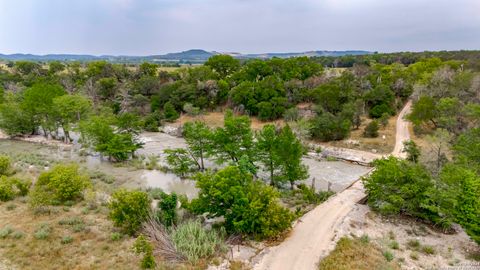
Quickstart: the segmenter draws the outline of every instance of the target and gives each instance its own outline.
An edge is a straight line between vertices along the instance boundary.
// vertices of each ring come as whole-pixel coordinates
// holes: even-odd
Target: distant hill
[[[129,63],[133,63],[145,61],[160,62],[200,63],[204,62],[210,57],[217,54],[223,54],[218,52],[211,52],[199,49],[194,49],[186,51],[161,55],[137,56],[123,56],[103,55],[99,56],[91,55],[61,54],[34,55],[32,54],[0,54],[0,59],[11,61],[27,60],[34,61],[89,61],[104,60],[114,62]],[[240,59],[252,59],[256,58],[263,59],[267,59],[275,57],[284,58],[304,56],[312,57],[315,56],[332,56],[355,55],[360,55],[371,54],[371,52],[365,51],[358,51],[353,50],[349,51],[313,51],[305,52],[283,53],[244,54],[240,53],[224,53]]]

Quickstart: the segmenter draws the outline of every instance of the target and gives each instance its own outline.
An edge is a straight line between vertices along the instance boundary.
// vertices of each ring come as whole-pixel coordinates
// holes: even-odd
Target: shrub
[[[25,235],[25,233],[21,231],[15,231],[12,235],[13,238],[16,239],[20,239],[24,237]]]
[[[13,231],[13,229],[9,226],[5,226],[4,228],[0,229],[0,239],[3,239],[9,236]]]
[[[383,255],[388,262],[392,261],[394,258],[393,252],[392,254],[390,251],[385,251],[384,250]]]
[[[185,103],[183,106],[183,111],[187,113],[187,114],[191,116],[195,116],[199,114],[200,113],[200,109],[199,108],[194,106],[190,103]]]
[[[284,114],[284,119],[287,121],[297,121],[300,117],[299,113],[298,108],[294,107],[287,109]]]
[[[215,254],[216,252],[225,250],[225,247],[222,236],[215,231],[211,230],[209,231],[204,229],[199,221],[189,221],[179,225],[171,234],[171,238],[177,251],[193,263],[202,258],[208,258]]]
[[[13,199],[18,196],[23,196],[27,194],[29,190],[29,188],[31,184],[29,181],[25,181],[15,178],[13,178],[5,176],[0,176],[0,201],[8,201]]]
[[[200,190],[198,198],[192,201],[191,206],[192,210],[197,213],[208,213],[212,217],[224,216],[226,229],[231,232],[251,235],[257,238],[267,238],[275,236],[289,228],[294,218],[293,214],[287,209],[278,204],[278,193],[273,187],[267,186],[263,183],[259,181],[253,181],[251,175],[243,173],[238,167],[233,166],[229,166],[213,174],[210,172],[196,175],[197,186]]]
[[[415,239],[411,239],[407,242],[407,246],[412,249],[414,250],[418,250],[419,249],[421,245],[419,241],[420,240]]]
[[[136,240],[133,246],[133,249],[136,254],[142,254],[144,255],[142,259],[140,267],[142,268],[140,269],[154,269],[156,266],[155,259],[153,255],[153,249],[152,244],[148,241],[147,240],[143,234],[141,234]]]
[[[34,236],[36,239],[41,240],[47,239],[50,235],[51,231],[51,229],[49,225],[45,223],[46,224],[41,224],[37,230],[35,231]]]
[[[440,220],[437,206],[433,208],[430,193],[433,183],[430,175],[425,168],[420,165],[401,160],[393,157],[374,161],[374,165],[376,169],[372,174],[363,179],[368,195],[368,203],[372,209],[378,211],[382,214],[398,214],[403,213],[429,220],[434,222]]]
[[[177,223],[177,214],[176,210],[177,206],[177,195],[174,193],[170,194],[163,193],[161,196],[160,200],[158,203],[158,207],[161,211],[158,211],[158,215],[161,221],[165,226],[169,227]]]
[[[390,248],[395,250],[399,249],[399,243],[396,241],[392,241],[389,245]]]
[[[324,113],[314,118],[310,122],[311,126],[311,130],[310,130],[312,137],[318,139],[322,141],[341,140],[345,138],[349,135],[352,124],[350,120],[337,116],[335,116],[329,113]]]
[[[64,236],[61,241],[62,244],[69,244],[73,242],[73,237],[69,236]]]
[[[33,206],[59,204],[63,202],[79,199],[83,191],[91,185],[89,176],[80,173],[78,165],[74,164],[61,164],[63,165],[58,165],[49,171],[41,173],[33,189],[31,197],[31,202]]]
[[[163,108],[164,110],[164,116],[167,121],[172,122],[179,118],[179,113],[176,111],[174,106],[169,101],[165,103]]]
[[[410,254],[410,258],[413,260],[418,260],[419,259],[418,254],[419,253],[413,252]]]
[[[0,155],[0,175],[7,175],[10,173],[11,165],[11,161],[9,157],[4,155]]]
[[[10,179],[5,176],[1,176],[0,179],[0,201],[7,201],[11,200],[15,198],[15,192],[14,187],[10,180]]]
[[[140,191],[129,191],[121,189],[114,193],[108,206],[110,210],[109,216],[115,226],[119,227],[126,233],[132,235],[136,233],[140,228],[143,222],[148,218],[150,210],[150,200],[147,193]]]
[[[370,117],[375,118],[379,118],[383,116],[381,115],[387,114],[391,115],[393,112],[392,107],[384,103],[381,104],[377,105],[376,105],[371,109],[370,109],[369,113]]]
[[[389,122],[390,114],[388,113],[383,113],[381,117],[379,119],[380,124],[385,128],[388,124]]]
[[[434,247],[425,245],[425,246],[422,247],[421,250],[424,254],[431,255],[435,254],[435,250]]]
[[[378,137],[379,133],[378,135],[379,126],[377,121],[376,120],[372,120],[365,128],[363,135],[365,137],[369,138],[373,138]]]
[[[112,232],[114,233],[111,233],[110,237],[111,241],[117,241],[121,240],[123,236],[122,234],[117,232]]]

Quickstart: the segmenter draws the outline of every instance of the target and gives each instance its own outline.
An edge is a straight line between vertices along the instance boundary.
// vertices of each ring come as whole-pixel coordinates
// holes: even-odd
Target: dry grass
[[[86,210],[86,206],[79,204],[68,208],[60,206],[52,208],[50,214],[35,215],[23,198],[19,198],[12,202],[0,204],[0,229],[9,226],[15,231],[9,236],[0,240],[0,254],[13,265],[20,269],[138,269],[139,259],[131,250],[133,238],[125,237],[115,241],[110,238],[113,228],[106,216],[106,209],[100,206],[97,210]],[[46,239],[38,239],[33,236],[41,224],[47,224],[51,231]],[[6,206],[13,203],[17,206],[14,210],[8,210]],[[15,237],[15,232],[19,235],[23,233],[22,237]],[[64,240],[70,238],[74,239],[70,242]],[[78,227],[78,223],[83,224]]]
[[[179,119],[170,125],[178,127],[181,126],[186,122],[199,121],[205,122],[208,126],[213,127],[222,127],[224,120],[224,112],[210,112],[196,116],[191,116],[186,114],[182,114]],[[282,126],[284,125],[284,120],[266,121],[264,122],[255,117],[251,117],[251,125],[252,129],[257,130],[261,129],[264,125],[271,124]]]
[[[334,141],[325,143],[326,145],[338,147],[354,149],[372,152],[374,148],[377,153],[383,154],[387,154],[392,152],[394,148],[395,144],[396,124],[396,117],[391,117],[386,127],[381,126],[380,124],[379,135],[377,138],[364,138],[363,134],[365,127],[372,121],[363,117],[361,126],[356,130],[352,130],[348,139],[339,141]]]
[[[391,269],[393,270],[400,269],[399,265],[393,262],[388,262],[378,247],[374,244],[360,238],[349,238],[345,237],[340,239],[335,248],[331,253],[320,262],[319,267],[320,270],[349,270],[353,269],[358,270],[373,270],[377,269],[380,270]]]

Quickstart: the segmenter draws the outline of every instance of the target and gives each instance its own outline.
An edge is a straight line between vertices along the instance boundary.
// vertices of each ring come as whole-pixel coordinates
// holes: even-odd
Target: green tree
[[[424,124],[426,122],[431,122],[436,129],[438,127],[438,123],[435,121],[436,113],[436,107],[434,99],[430,97],[426,96],[421,96],[417,101],[413,103],[412,110],[408,117],[408,118],[413,124],[418,125]]]
[[[199,169],[203,171],[205,168],[204,164],[204,160],[207,156],[212,150],[212,138],[213,134],[209,127],[205,123],[198,121],[185,123],[183,127],[183,131],[184,137],[188,145],[189,151],[195,159]]]
[[[64,132],[66,142],[71,142],[70,133],[72,125],[76,123],[81,120],[89,114],[91,110],[91,101],[88,99],[80,95],[62,95],[64,96],[55,97],[53,100],[53,107],[58,117],[58,121]]]
[[[377,121],[376,120],[372,120],[365,128],[363,135],[365,137],[369,138],[373,138],[378,137],[379,133],[378,135],[379,126]]]
[[[253,134],[250,126],[251,124],[250,119],[246,116],[234,116],[232,111],[226,111],[224,119],[224,127],[215,129],[213,136],[213,147],[212,151],[216,158],[221,162],[226,160],[230,160],[234,162],[238,162],[239,158],[245,155],[253,161]]]
[[[432,192],[432,196],[437,197],[438,205],[446,219],[452,219],[461,225],[472,238],[478,243],[480,243],[480,177],[473,171],[455,164],[448,164],[442,168],[437,185],[438,188]]]
[[[21,108],[19,103],[13,99],[16,98],[12,95],[7,95],[6,101],[0,105],[0,129],[7,134],[11,136],[26,134],[31,134],[35,132],[37,127],[36,123],[33,121],[32,116]]]
[[[421,154],[421,152],[418,146],[414,141],[410,140],[403,142],[404,147],[402,151],[403,152],[407,153],[407,157],[406,158],[407,160],[412,162],[417,163],[419,162],[419,158]]]
[[[293,189],[295,181],[303,180],[309,177],[308,170],[306,166],[302,163],[302,158],[305,151],[304,147],[301,142],[296,136],[288,125],[282,128],[278,136],[278,143],[275,151],[278,158],[281,173],[280,176],[282,178],[286,181],[290,182],[291,189]]]
[[[238,167],[230,166],[221,170],[214,174],[208,171],[207,172],[196,176],[197,186],[200,190],[198,198],[193,200],[191,206],[195,213],[207,213],[212,217],[224,216],[227,231],[251,235],[257,238],[267,238],[275,236],[289,228],[294,217],[292,213],[278,204],[278,194],[274,188],[267,186],[259,181],[253,181],[251,175],[242,173]]]
[[[154,63],[144,62],[139,66],[139,72],[144,76],[156,76],[157,74],[158,65]]]
[[[368,202],[369,206],[383,214],[406,214],[432,221],[439,221],[439,213],[431,199],[430,195],[430,191],[433,187],[433,182],[431,176],[425,168],[418,164],[411,163],[391,156],[387,158],[373,161],[375,169],[371,174],[363,179],[364,184],[368,195]]]
[[[147,193],[138,190],[128,191],[124,189],[121,189],[114,192],[108,205],[110,211],[109,216],[115,226],[119,227],[126,233],[133,236],[141,227],[143,222],[150,216],[150,208],[151,202]]]
[[[178,201],[176,193],[167,194],[165,193],[161,193],[160,197],[160,201],[158,202],[157,206],[160,210],[158,212],[158,216],[160,220],[165,226],[170,227],[176,224],[177,222],[177,201]]]
[[[164,112],[164,116],[167,121],[172,122],[179,118],[179,114],[175,109],[171,102],[168,102],[164,104],[163,108]]]
[[[278,154],[279,142],[278,134],[274,125],[271,124],[263,126],[262,130],[258,132],[256,138],[257,140],[256,147],[258,151],[257,153],[259,161],[263,164],[264,168],[270,173],[270,185],[274,186],[275,184],[279,185],[276,182],[277,175],[280,169],[280,163]]]
[[[351,121],[327,112],[325,112],[310,120],[311,126],[310,132],[313,138],[323,141],[340,140],[345,138],[349,135],[351,127]]]
[[[221,78],[224,78],[238,70],[240,68],[240,64],[239,60],[236,59],[229,55],[214,55],[207,60],[204,65],[211,67],[213,70],[219,74]]]
[[[135,241],[133,247],[134,252],[137,254],[143,254],[143,257],[140,265],[141,269],[155,269],[156,265],[155,259],[153,255],[153,247],[151,243],[147,240],[143,234],[140,234]]]
[[[31,87],[26,89],[23,93],[23,98],[20,107],[30,118],[33,126],[37,127],[41,126],[45,136],[49,136],[47,131],[57,131],[57,126],[56,126],[54,105],[53,100],[55,98],[66,94],[65,90],[58,84],[42,83],[36,83]]]
[[[181,148],[174,149],[168,149],[164,150],[165,154],[167,155],[166,159],[168,164],[171,168],[173,172],[183,178],[186,177],[188,173],[194,171],[194,167],[196,163],[189,152],[185,149]]]

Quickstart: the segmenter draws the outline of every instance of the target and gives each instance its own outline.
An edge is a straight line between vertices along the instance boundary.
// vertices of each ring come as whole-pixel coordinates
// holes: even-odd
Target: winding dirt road
[[[264,249],[259,255],[254,258],[254,269],[259,270],[309,270],[317,269],[317,264],[321,258],[334,248],[335,244],[333,241],[336,233],[336,228],[340,225],[356,203],[365,196],[363,185],[361,181],[357,181],[350,187],[332,197],[299,219],[298,223],[293,228],[290,235],[279,245]],[[404,118],[409,111],[411,106],[410,100],[398,115],[396,126],[396,143],[392,155],[399,157],[403,157],[402,148],[404,141],[409,139],[408,123]]]

